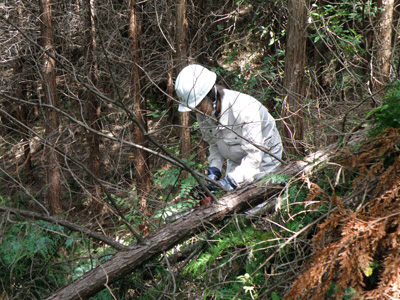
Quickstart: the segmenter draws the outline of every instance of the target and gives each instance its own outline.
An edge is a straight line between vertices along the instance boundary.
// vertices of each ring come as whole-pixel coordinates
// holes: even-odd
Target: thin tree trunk
[[[305,53],[306,45],[306,34],[307,6],[308,0],[289,0],[288,8],[289,12],[289,21],[288,21],[286,54],[284,82],[283,83],[286,94],[284,101],[283,112],[285,119],[284,141],[286,151],[290,154],[299,155],[303,155],[305,151],[304,140],[304,129],[303,112],[304,100],[306,89],[304,78],[305,76],[305,63],[306,57]]]
[[[174,103],[173,99],[174,93],[174,83],[173,79],[174,71],[174,49],[170,49],[170,53],[168,55],[169,63],[170,67],[168,68],[167,77],[167,83],[166,92],[168,96],[166,103],[166,108],[168,112],[168,121],[172,124],[174,117],[174,111],[173,107],[175,103]],[[173,39],[175,32],[174,33],[175,25],[173,11],[169,5],[168,0],[165,0],[165,5],[167,10],[165,14],[166,18],[167,29],[169,34],[168,41],[170,45],[173,45],[174,43]]]
[[[96,32],[94,17],[94,0],[85,0],[83,1],[85,16],[85,41],[87,52],[86,70],[92,85],[95,87],[98,85],[98,67],[96,55],[97,45],[95,36]],[[99,179],[101,176],[100,168],[101,166],[100,138],[95,132],[89,132],[90,171]],[[89,126],[95,130],[100,131],[102,127],[101,122],[101,106],[95,94],[87,90],[87,108],[88,112]],[[101,202],[102,196],[101,188],[96,181],[97,180],[91,179],[92,189],[91,187],[92,193],[90,196],[90,202],[94,216],[98,216],[101,213],[103,206]]]
[[[137,119],[145,129],[147,127],[147,123],[144,114],[146,106],[145,105],[145,101],[141,94],[140,73],[139,64],[140,60],[139,51],[140,51],[139,46],[140,30],[137,15],[137,6],[135,1],[131,0],[129,6],[130,17],[129,24],[130,45],[133,56],[132,61],[133,60],[131,81],[132,91],[131,97],[133,98],[133,111]],[[134,154],[135,174],[137,194],[140,195],[139,203],[143,213],[148,214],[147,197],[151,188],[151,175],[149,165],[149,160],[147,152],[135,147]],[[134,139],[135,143],[142,146],[146,146],[146,139],[138,126],[134,126]]]
[[[59,120],[57,112],[52,109],[46,109],[46,131],[47,139],[50,145],[47,149],[47,201],[50,213],[54,215],[62,211],[61,194],[61,180],[59,164],[59,156],[55,149],[58,143],[58,134]],[[40,0],[40,14],[41,34],[42,46],[47,52],[43,54],[43,66],[42,70],[43,78],[43,87],[45,103],[52,106],[57,107],[57,94],[56,85],[55,62],[53,58],[54,54],[52,21],[51,2],[50,0]]]
[[[388,84],[390,77],[390,63],[392,51],[391,49],[392,45],[392,26],[393,20],[394,0],[378,0],[377,5],[381,8],[374,34],[375,40],[374,38],[375,62],[372,66],[373,68],[373,90],[378,93],[381,98],[385,92],[381,90]]]
[[[187,64],[188,59],[187,48],[188,48],[187,41],[188,22],[187,19],[187,0],[177,0],[176,25],[176,32],[177,54],[177,70],[178,72],[184,68]],[[190,156],[191,143],[190,132],[190,112],[179,113],[180,135],[180,153],[182,157],[188,159]]]

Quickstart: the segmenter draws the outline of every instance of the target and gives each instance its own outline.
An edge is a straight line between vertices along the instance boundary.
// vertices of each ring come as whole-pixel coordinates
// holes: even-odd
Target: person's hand
[[[208,178],[218,181],[221,177],[222,176],[221,172],[218,168],[214,167],[209,167],[207,171]],[[211,191],[216,191],[218,188],[218,186],[217,186],[213,183],[206,181],[206,187]]]
[[[238,185],[233,178],[228,175],[223,179],[218,181],[217,182],[223,186],[229,191],[236,189],[238,186]],[[217,190],[220,190],[220,187],[210,182],[208,182],[207,181],[206,186],[209,190],[213,192]]]
[[[233,178],[228,175],[223,179],[218,181],[221,185],[225,187],[230,191],[235,189],[239,186],[238,185]]]
[[[220,170],[218,168],[214,167],[210,167],[209,169],[208,167],[207,174],[210,179],[216,180],[216,181],[220,179],[222,175]]]

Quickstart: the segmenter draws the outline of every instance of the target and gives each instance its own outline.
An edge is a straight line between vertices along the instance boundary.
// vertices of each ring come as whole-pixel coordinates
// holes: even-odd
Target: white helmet
[[[196,107],[202,101],[212,88],[215,84],[216,80],[216,74],[204,67],[199,65],[194,64],[188,66],[181,70],[176,80],[175,85],[175,89],[178,96],[181,102],[178,108],[178,112],[186,112],[190,111]]]

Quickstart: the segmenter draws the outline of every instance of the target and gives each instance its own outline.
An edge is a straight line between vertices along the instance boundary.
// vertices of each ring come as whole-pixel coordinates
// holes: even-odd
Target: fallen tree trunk
[[[238,212],[254,205],[280,191],[284,187],[276,185],[271,185],[266,189],[251,185],[234,193],[230,193],[221,198],[217,203],[213,203],[207,207],[200,207],[194,210],[191,214],[161,228],[148,236],[141,242],[135,245],[130,249],[126,251],[121,251],[117,253],[104,263],[73,282],[57,291],[45,299],[84,299],[94,295],[108,285],[122,278],[147,261],[168,250],[198,232],[199,232],[229,216],[229,213],[234,211]]]
[[[117,281],[133,271],[151,259],[170,249],[179,243],[183,242],[194,234],[204,230],[212,225],[217,223],[228,217],[232,212],[241,212],[254,206],[267,199],[274,200],[273,196],[282,191],[284,187],[280,185],[268,184],[261,187],[255,183],[227,194],[219,199],[218,203],[213,203],[209,206],[196,208],[192,213],[177,220],[155,231],[141,241],[133,246],[128,250],[120,251],[114,255],[107,261],[61,289],[49,296],[44,300],[65,299],[84,299],[94,295],[109,285]],[[304,161],[295,161],[287,165],[278,172],[292,177],[298,174],[311,174],[313,169],[317,168],[335,156],[335,147],[323,151],[317,152],[311,155]]]

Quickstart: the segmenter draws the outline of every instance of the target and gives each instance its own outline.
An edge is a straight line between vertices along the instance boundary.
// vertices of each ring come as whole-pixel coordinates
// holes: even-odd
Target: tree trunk
[[[305,150],[304,141],[304,134],[303,113],[304,99],[306,91],[305,80],[304,81],[305,74],[306,46],[307,6],[308,0],[289,0],[288,8],[289,12],[289,18],[287,30],[287,42],[286,51],[285,72],[283,84],[286,93],[283,105],[283,114],[285,118],[284,142],[287,153],[295,155],[304,155]]]
[[[392,28],[394,4],[394,0],[378,0],[377,3],[378,7],[381,8],[378,18],[376,28],[374,31],[374,37],[375,61],[372,65],[373,70],[372,74],[373,90],[378,93],[379,97],[382,98],[384,91],[381,90],[389,83],[390,73],[390,64],[392,49],[391,51],[392,43]]]
[[[46,115],[46,134],[49,145],[47,148],[47,201],[50,213],[54,215],[62,211],[61,194],[61,180],[59,164],[59,156],[55,149],[55,148],[58,143],[58,133],[59,121],[57,112],[55,110],[47,108],[45,109]],[[42,68],[43,80],[43,88],[45,103],[54,107],[57,107],[57,99],[56,80],[54,55],[52,22],[51,1],[49,0],[40,0],[40,14],[41,34],[42,46],[47,52],[42,54],[44,59]]]
[[[187,17],[187,0],[177,0],[176,25],[176,32],[177,54],[177,72],[181,71],[188,63],[187,61],[188,57],[187,50],[188,46],[187,39],[188,24]],[[190,155],[191,144],[190,131],[190,112],[179,113],[180,135],[180,155],[184,158],[189,159]]]
[[[91,83],[95,88],[98,84],[98,67],[96,55],[97,44],[95,36],[96,32],[94,17],[94,0],[86,0],[83,2],[85,15],[85,41],[87,52],[86,58],[87,56],[86,69]],[[89,137],[90,167],[89,165],[90,170],[97,178],[101,177],[100,167],[101,163],[100,152],[100,138],[95,132],[89,132]],[[101,122],[101,106],[95,94],[90,91],[87,91],[87,107],[89,123],[90,127],[97,131],[100,131],[102,127]],[[103,206],[101,202],[102,196],[101,188],[98,184],[95,179],[91,179],[92,186],[91,191],[90,200],[92,211],[95,217],[101,214]]]
[[[132,92],[131,96],[133,99],[133,111],[137,119],[141,124],[144,129],[148,126],[144,115],[145,109],[145,101],[141,94],[140,73],[139,64],[140,60],[139,55],[139,46],[140,30],[137,18],[137,7],[135,1],[131,0],[129,6],[130,19],[129,20],[129,31],[131,52],[133,55],[132,59],[133,63],[132,68],[131,82]],[[151,175],[149,165],[149,160],[147,152],[135,147],[134,154],[135,174],[137,194],[140,195],[139,203],[142,211],[148,216],[147,197],[151,188]],[[138,126],[134,126],[134,142],[139,145],[146,146],[146,140],[142,132]]]

